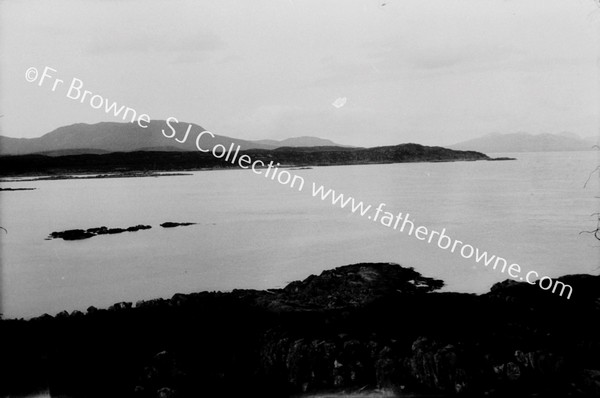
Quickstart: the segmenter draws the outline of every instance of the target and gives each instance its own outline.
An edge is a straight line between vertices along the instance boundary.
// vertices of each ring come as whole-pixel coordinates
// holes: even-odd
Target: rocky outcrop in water
[[[108,228],[104,226],[95,228],[90,228],[86,230],[80,229],[67,230],[58,232],[53,232],[48,236],[47,240],[53,239],[74,240],[78,240],[87,239],[98,235],[115,234],[126,232],[135,232],[141,230],[151,229],[152,227],[148,225],[139,225],[126,228]]]
[[[164,228],[172,228],[180,226],[187,226],[194,225],[197,223],[187,222],[180,223],[178,222],[166,222],[159,225]]]
[[[126,228],[107,228],[106,226],[91,228],[86,230],[80,229],[67,230],[58,232],[53,232],[45,239],[48,240],[54,239],[73,240],[80,240],[89,238],[100,235],[107,235],[118,234],[126,232],[135,232],[141,230],[151,229],[151,225],[137,225]],[[166,222],[159,225],[164,228],[172,228],[180,226],[187,226],[194,225],[197,223],[186,222],[182,223],[170,222]]]

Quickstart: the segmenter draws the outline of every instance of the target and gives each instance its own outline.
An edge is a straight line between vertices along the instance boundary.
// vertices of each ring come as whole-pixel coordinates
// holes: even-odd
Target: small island
[[[196,223],[190,222],[166,222],[159,225],[164,228],[172,228],[182,226],[187,226],[196,225]]]

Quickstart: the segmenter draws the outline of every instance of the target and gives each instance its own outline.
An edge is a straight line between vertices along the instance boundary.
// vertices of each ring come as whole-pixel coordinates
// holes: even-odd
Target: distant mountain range
[[[61,127],[40,137],[34,138],[15,138],[0,136],[0,155],[13,155],[42,154],[52,156],[62,156],[82,154],[102,154],[114,152],[153,151],[164,152],[178,152],[197,151],[195,140],[198,133],[206,129],[193,123],[191,132],[185,143],[179,143],[174,138],[183,139],[189,123],[171,124],[178,130],[173,138],[166,138],[161,130],[170,135],[172,131],[164,120],[157,120],[149,123],[148,128],[142,128],[135,123],[104,122],[95,124],[86,124],[82,123]],[[449,149],[474,151],[486,153],[517,152],[578,151],[593,150],[593,146],[599,142],[597,137],[582,138],[571,133],[533,135],[526,133],[518,133],[504,134],[494,133],[448,146]],[[240,146],[242,150],[262,149],[269,150],[288,147],[303,150],[316,147],[327,147],[331,150],[339,150],[352,147],[338,144],[330,140],[308,136],[289,138],[282,140],[265,139],[261,140],[246,140],[215,134],[215,138],[202,137],[203,147],[209,148],[219,143],[227,148],[233,143]]]
[[[150,123],[147,128],[142,128],[134,123],[127,123],[105,122],[94,124],[86,124],[82,123],[61,127],[40,137],[34,138],[15,138],[0,136],[0,155],[21,155],[37,153],[53,156],[59,156],[81,154],[99,154],[113,152],[153,151],[197,151],[195,141],[197,133],[206,130],[198,125],[192,124],[192,129],[186,143],[176,143],[175,138],[183,139],[188,123],[171,124],[176,128],[177,132],[174,138],[167,138],[163,135],[162,130],[169,135],[173,133],[165,121],[157,120]],[[215,139],[207,136],[201,138],[211,146],[222,143],[228,149],[232,142],[240,146],[242,150],[255,149],[274,149],[282,147],[288,147],[343,146],[328,140],[315,137],[303,137],[289,138],[281,141],[273,140],[249,141],[215,134]]]
[[[493,133],[482,137],[469,140],[449,146],[448,148],[459,150],[472,150],[485,153],[518,152],[541,152],[564,151],[581,151],[594,150],[593,146],[598,144],[598,137],[593,137],[583,138],[571,133],[549,134],[544,134],[534,135],[526,133],[517,133],[505,134]]]

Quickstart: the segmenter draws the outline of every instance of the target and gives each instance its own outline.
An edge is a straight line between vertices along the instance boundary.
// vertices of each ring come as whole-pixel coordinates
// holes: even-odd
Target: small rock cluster
[[[57,232],[53,232],[45,239],[48,240],[54,239],[73,240],[78,240],[87,239],[98,235],[117,234],[125,232],[135,232],[141,230],[151,229],[151,225],[138,225],[125,228],[108,228],[105,226],[86,229],[88,230],[78,229],[74,229]],[[159,225],[164,228],[171,228],[181,226],[187,226],[194,225],[197,223],[186,222],[182,223],[172,222],[166,222]]]
[[[141,230],[151,229],[152,227],[148,225],[138,225],[125,228],[108,228],[105,226],[94,228],[90,228],[86,230],[80,229],[67,230],[58,232],[53,232],[48,236],[47,240],[53,239],[74,240],[78,240],[87,239],[99,235],[113,234],[117,234],[125,232],[135,232]]]

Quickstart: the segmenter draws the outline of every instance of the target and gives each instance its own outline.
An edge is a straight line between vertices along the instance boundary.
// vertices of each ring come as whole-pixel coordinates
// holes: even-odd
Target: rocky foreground
[[[547,293],[532,285],[508,281],[494,285],[488,294],[435,293],[444,282],[424,277],[412,269],[384,263],[351,265],[330,270],[276,290],[261,291],[237,290],[229,293],[205,292],[135,303],[119,303],[104,311],[90,307],[85,314],[77,311],[28,320],[5,320],[0,322],[1,349],[0,396],[9,396],[50,389],[52,396],[75,397],[284,397],[297,394],[338,391],[366,391],[384,387],[399,394],[429,394],[469,396],[600,396],[600,276],[570,275],[560,279],[575,288],[571,300]]]

